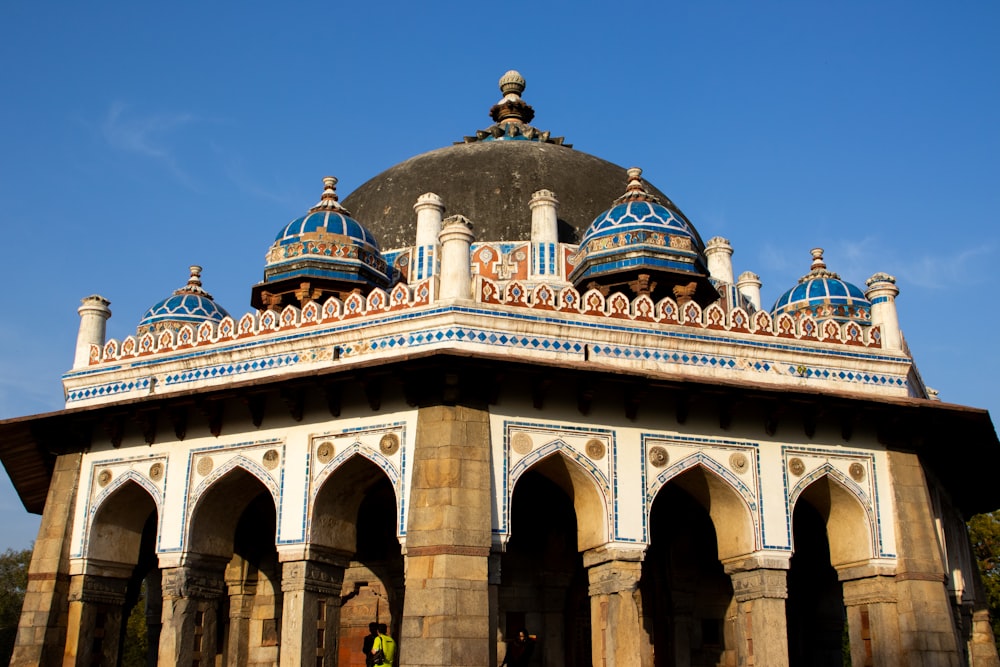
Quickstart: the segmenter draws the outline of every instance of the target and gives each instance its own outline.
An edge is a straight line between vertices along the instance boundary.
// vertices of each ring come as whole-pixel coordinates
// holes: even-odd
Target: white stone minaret
[[[894,277],[885,273],[876,273],[865,282],[868,287],[865,295],[872,305],[871,315],[872,325],[880,327],[882,340],[882,348],[887,351],[903,351],[902,336],[899,324],[895,298],[899,293]]]
[[[417,217],[415,248],[411,263],[410,283],[430,277],[434,273],[435,251],[442,224],[442,219],[445,208],[443,200],[434,193],[428,192],[418,197],[414,207]]]
[[[734,284],[732,260],[733,249],[728,239],[716,236],[706,242],[705,253],[710,276],[726,284]]]
[[[531,272],[533,278],[556,275],[558,269],[556,258],[558,238],[558,200],[552,191],[543,189],[533,193],[529,203],[532,223],[531,230],[532,253],[533,257]]]
[[[469,299],[472,295],[471,272],[471,245],[475,238],[471,228],[472,223],[462,215],[453,215],[443,220],[439,238],[441,249],[441,267],[439,297],[443,299]]]
[[[736,285],[737,289],[747,300],[749,300],[758,311],[762,310],[761,301],[761,291],[762,283],[758,275],[747,270],[739,275]]]
[[[91,346],[95,345],[100,348],[104,347],[106,332],[106,323],[111,314],[109,307],[110,301],[98,295],[92,295],[83,299],[78,311],[81,319],[75,351],[73,369],[86,367],[90,361]]]

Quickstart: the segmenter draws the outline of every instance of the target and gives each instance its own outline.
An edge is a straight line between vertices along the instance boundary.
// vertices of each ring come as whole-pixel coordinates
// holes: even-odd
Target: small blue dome
[[[806,315],[819,319],[832,319],[839,322],[854,321],[865,325],[870,324],[871,304],[859,287],[841,279],[838,274],[828,271],[823,260],[823,249],[817,248],[811,251],[813,260],[810,273],[802,277],[797,285],[780,296],[775,303],[771,313],[775,316],[785,312],[794,315]]]
[[[587,285],[591,281],[606,282],[626,278],[628,274],[661,275],[664,279],[656,280],[665,286],[667,274],[675,276],[666,282],[676,283],[688,276],[703,284],[702,298],[718,298],[708,281],[704,257],[704,245],[694,228],[680,213],[661,204],[657,198],[646,191],[638,167],[627,170],[629,181],[625,194],[617,199],[612,208],[597,216],[585,232],[577,254],[578,261],[569,280],[579,287]]]
[[[217,322],[228,316],[227,311],[216,303],[210,294],[203,289],[200,277],[202,268],[198,266],[190,266],[191,275],[187,284],[167,298],[160,301],[146,311],[138,326],[138,335],[166,330],[177,330],[182,326],[188,324],[196,326],[206,321]]]
[[[306,214],[281,228],[267,254],[264,285],[290,279],[344,281],[351,284],[385,286],[389,281],[386,264],[374,234],[353,218],[338,201],[335,188],[337,178],[325,177],[322,200]]]

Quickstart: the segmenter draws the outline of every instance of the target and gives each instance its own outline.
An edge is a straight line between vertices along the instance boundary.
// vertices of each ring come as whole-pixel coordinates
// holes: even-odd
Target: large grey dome
[[[416,216],[413,207],[420,195],[432,191],[444,200],[447,215],[460,214],[471,219],[477,240],[516,241],[530,239],[531,221],[529,201],[533,193],[544,188],[553,191],[559,201],[560,241],[577,244],[593,220],[620,196],[627,181],[625,168],[566,146],[536,141],[481,141],[450,146],[416,156],[388,169],[360,186],[344,200],[344,205],[373,232],[384,249],[413,245],[416,232]],[[647,188],[670,208],[676,209],[664,194],[647,182]]]
[[[577,244],[592,222],[621,195],[628,180],[625,168],[574,149],[560,138],[529,125],[535,112],[520,96],[526,85],[519,73],[510,70],[499,80],[503,98],[489,110],[495,125],[465,138],[465,142],[418,155],[390,168],[358,187],[343,204],[376,235],[382,248],[391,249],[413,245],[416,233],[416,216],[413,207],[419,196],[432,191],[443,199],[447,215],[460,214],[471,220],[476,238],[482,241],[521,241],[530,239],[531,221],[529,202],[533,192],[544,189],[554,192],[559,202],[559,241]],[[661,191],[647,183],[647,190],[686,222],[684,217]]]

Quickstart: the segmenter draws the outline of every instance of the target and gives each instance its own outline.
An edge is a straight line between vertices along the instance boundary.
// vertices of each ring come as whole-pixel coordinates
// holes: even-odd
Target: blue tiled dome
[[[813,260],[810,273],[802,277],[797,285],[780,296],[775,303],[771,313],[775,316],[784,313],[806,315],[819,319],[833,319],[839,322],[853,321],[863,324],[870,324],[871,304],[859,287],[841,279],[838,274],[828,271],[823,260],[823,249],[817,248],[812,250]]]
[[[680,213],[661,204],[657,198],[646,191],[641,179],[641,170],[633,168],[628,170],[629,183],[625,194],[616,200],[613,207],[598,216],[585,232],[577,256],[578,261],[569,278],[579,289],[593,282],[610,284],[646,275],[661,286],[686,284],[690,279],[700,283],[701,301],[719,297],[708,281],[704,257],[704,245],[694,228]]]
[[[270,283],[291,279],[344,281],[368,285],[385,286],[388,282],[387,267],[375,236],[359,222],[350,217],[350,213],[338,202],[335,189],[336,181],[335,177],[325,177],[322,200],[306,214],[282,227],[267,254],[264,283]]]
[[[228,316],[227,311],[216,303],[210,294],[203,289],[200,277],[201,266],[190,266],[191,273],[188,283],[167,298],[160,301],[146,311],[138,326],[138,335],[166,330],[177,330],[182,326],[188,324],[196,326],[206,321],[217,322]]]

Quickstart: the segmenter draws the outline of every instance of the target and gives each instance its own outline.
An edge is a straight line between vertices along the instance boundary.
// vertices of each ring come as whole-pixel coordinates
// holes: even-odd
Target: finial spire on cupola
[[[521,98],[527,83],[518,71],[510,70],[499,79],[499,85],[503,98],[491,107],[490,114],[495,124],[486,129],[477,131],[474,136],[464,136],[464,143],[511,140],[530,141],[560,145],[572,147],[564,142],[564,137],[552,137],[550,131],[542,131],[530,125],[535,115],[534,109]]]
[[[813,258],[811,266],[811,271],[824,270],[827,268],[826,264],[823,258],[824,250],[821,248],[815,248],[810,251]]]
[[[652,203],[659,203],[660,199],[648,192],[641,177],[642,173],[641,169],[637,167],[633,167],[626,170],[628,181],[625,194],[617,198],[614,203],[618,204],[633,201],[644,201]]]
[[[327,176],[323,178],[324,190],[320,201],[309,210],[309,213],[334,210],[342,213],[350,216],[350,212],[339,203],[339,199],[336,190],[337,178],[333,176]]]
[[[174,291],[173,295],[192,294],[197,294],[210,299],[214,298],[203,288],[201,278],[202,267],[197,265],[189,266],[190,276],[186,285]]]

